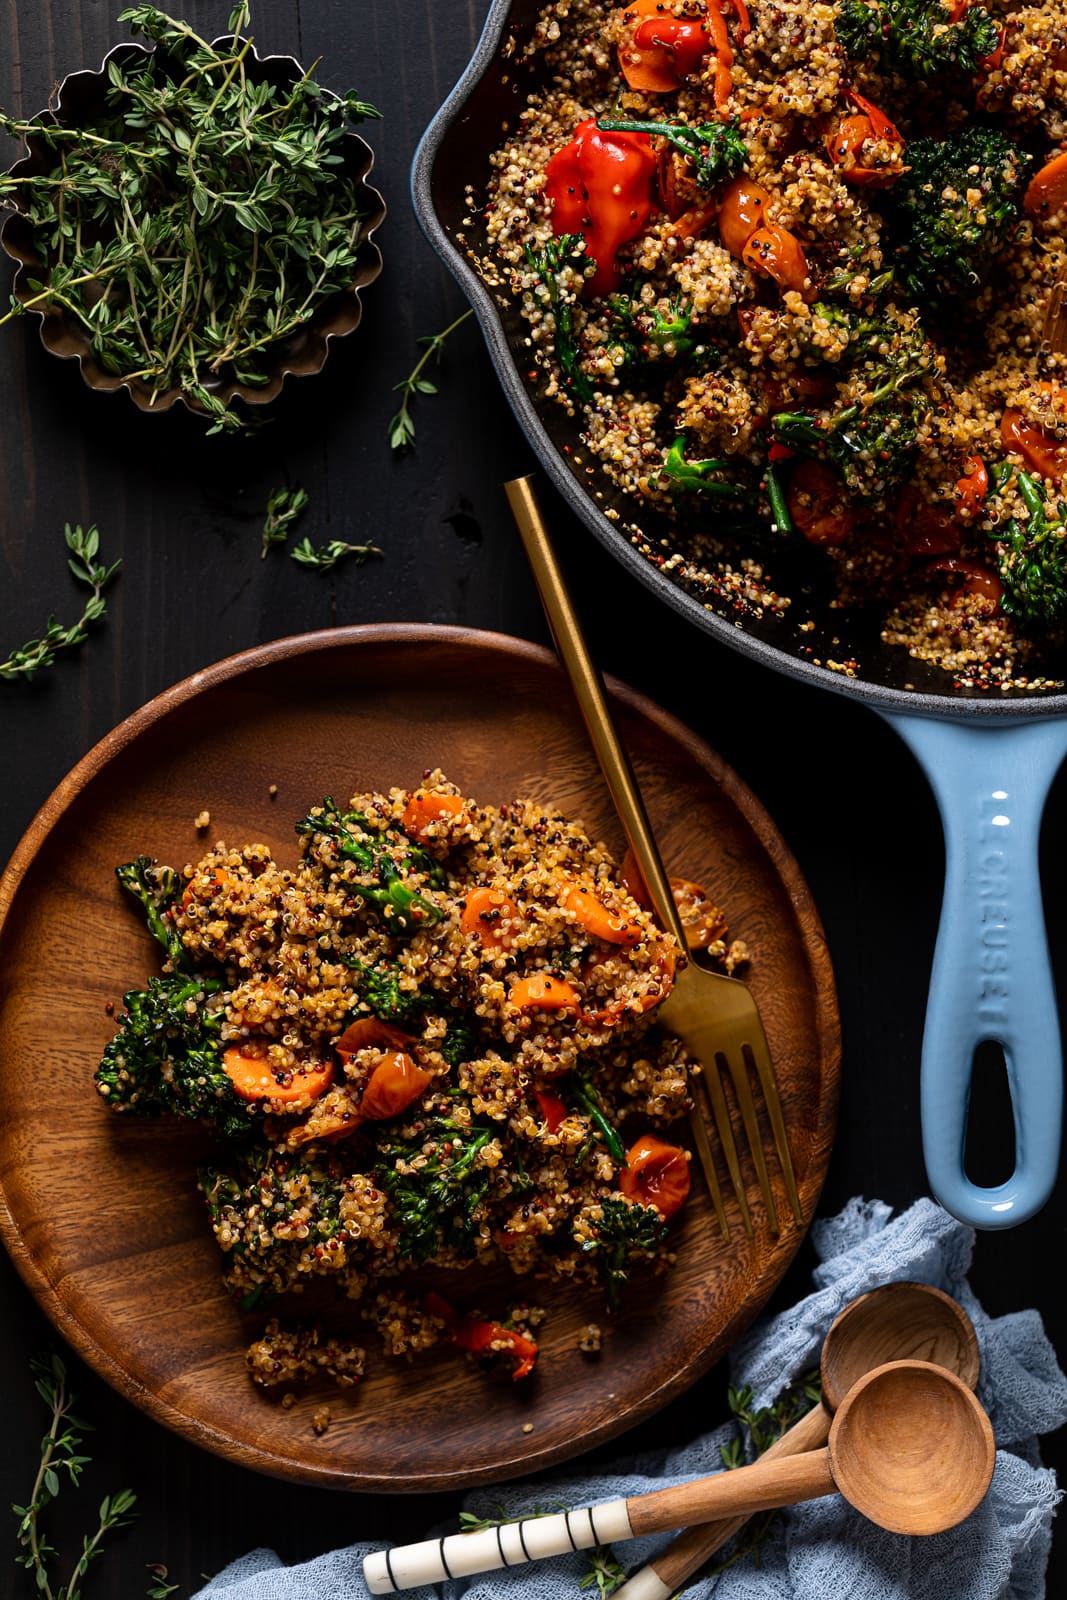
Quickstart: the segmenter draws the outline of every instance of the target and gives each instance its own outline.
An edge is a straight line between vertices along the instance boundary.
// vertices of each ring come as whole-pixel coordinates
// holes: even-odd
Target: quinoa
[[[858,0],[767,0],[747,8],[676,0],[603,7],[598,0],[556,0],[514,45],[517,72],[532,67],[531,86],[493,155],[487,192],[472,194],[463,242],[503,308],[524,320],[523,358],[546,398],[567,408],[582,433],[572,461],[622,535],[672,579],[736,621],[788,608],[773,569],[797,569],[781,539],[814,545],[809,569],[829,580],[835,608],[869,612],[883,641],[941,669],[963,687],[1062,689],[1036,667],[1063,650],[1067,595],[1067,505],[1059,500],[1067,470],[1067,354],[1050,347],[1044,330],[1055,285],[1067,281],[1067,206],[1023,194],[1025,182],[1067,146],[1067,0],[1036,6],[989,5],[1001,44],[972,67],[927,82],[875,48],[850,60],[841,15]],[[971,128],[994,130],[1008,142],[1000,176],[1015,187],[1008,222],[958,290],[915,289],[902,204],[917,142],[948,141]],[[630,231],[596,260],[597,205],[588,166],[563,168],[580,130],[599,117],[695,128],[729,125],[743,141],[743,162],[704,184],[695,162],[659,131],[601,133],[651,150],[648,179],[636,184]],[[1028,557],[1038,545],[1018,488],[1020,470],[1033,476],[1048,502],[1058,601],[1044,610],[1012,590],[1022,563],[1007,556],[1021,536]],[[944,201],[983,229],[994,201],[978,176],[920,199],[920,212]],[[744,251],[722,222],[742,181],[764,197]],[[671,75],[677,29],[700,26],[706,42]],[[830,450],[842,417],[858,419],[854,452]],[[810,422],[806,442],[788,444],[781,417]],[[652,88],[633,71],[643,58],[669,77]],[[1019,416],[1045,450],[1032,451],[1010,417]],[[879,373],[907,374],[887,400]],[[555,237],[568,247],[554,269],[545,253]],[[986,477],[982,491],[963,488],[978,463]],[[875,322],[884,330],[876,348],[861,345]],[[860,662],[831,663],[854,676]]]
[[[261,1388],[329,1376],[349,1386],[363,1373],[363,1347],[280,1318],[292,1296],[327,1288],[377,1331],[386,1357],[409,1360],[445,1339],[485,1360],[529,1356],[545,1306],[472,1307],[465,1275],[454,1306],[441,1277],[500,1264],[520,1278],[604,1285],[612,1307],[631,1267],[663,1271],[669,1261],[667,1218],[685,1198],[689,1153],[676,1130],[691,1108],[695,1065],[679,1039],[657,1026],[656,1007],[671,991],[678,950],[646,907],[643,885],[576,821],[524,798],[499,807],[478,804],[435,770],[416,788],[357,794],[343,808],[326,799],[299,822],[300,857],[284,865],[264,843],[217,844],[179,873],[140,858],[137,881],[170,953],[162,980],[126,998],[126,1014],[97,1074],[98,1088],[116,1113],[204,1115],[221,1136],[198,1177],[230,1292],[251,1313],[271,1308],[271,1321],[248,1350],[248,1372]],[[728,934],[726,915],[700,884],[671,880],[690,946],[723,972],[748,955]],[[141,1028],[142,1009],[177,990],[177,1017]],[[673,1160],[675,1190],[657,1189],[656,1150]]]

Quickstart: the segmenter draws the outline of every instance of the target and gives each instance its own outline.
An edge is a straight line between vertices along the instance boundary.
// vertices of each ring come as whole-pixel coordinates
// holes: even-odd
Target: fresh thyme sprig
[[[53,615],[49,617],[44,634],[12,652],[5,661],[0,662],[0,681],[29,681],[38,671],[53,665],[58,652],[78,647],[87,640],[89,625],[101,619],[107,614],[102,592],[121,566],[121,560],[108,568],[97,561],[99,535],[95,524],[87,530],[67,523],[64,530],[65,543],[71,554],[67,564],[75,579],[92,591],[78,622],[66,628]]]
[[[400,407],[389,423],[389,439],[391,448],[398,453],[413,448],[416,429],[411,414],[411,404],[417,394],[430,395],[437,393],[437,386],[423,374],[427,365],[435,356],[439,359],[444,343],[453,332],[473,315],[473,310],[469,308],[438,334],[420,337],[417,343],[425,349],[409,375],[393,388],[402,395]]]
[[[306,536],[290,553],[292,559],[302,566],[321,571],[329,571],[343,559],[353,559],[357,565],[363,565],[371,556],[380,556],[384,553],[378,547],[371,545],[358,545],[339,540],[332,540],[317,549]]]
[[[83,1538],[82,1550],[68,1583],[53,1589],[49,1571],[58,1553],[42,1532],[40,1514],[59,1496],[63,1474],[76,1487],[89,1458],[79,1453],[86,1425],[75,1416],[65,1365],[57,1354],[47,1358],[37,1358],[31,1364],[37,1391],[51,1411],[51,1422],[41,1444],[38,1470],[28,1504],[11,1508],[19,1519],[18,1541],[23,1553],[17,1560],[33,1575],[40,1600],[81,1600],[82,1582],[92,1562],[100,1557],[103,1540],[108,1533],[129,1523],[136,1496],[127,1489],[106,1497],[100,1505],[97,1530]]]
[[[265,558],[273,546],[285,544],[292,527],[303,513],[309,502],[309,497],[304,488],[290,489],[280,488],[272,492],[268,500],[262,534],[261,557]]]
[[[331,297],[352,287],[361,250],[367,208],[361,182],[346,173],[343,140],[350,125],[380,113],[354,95],[325,94],[309,69],[293,83],[275,84],[255,73],[252,40],[236,33],[249,22],[249,5],[242,2],[231,15],[235,36],[214,46],[152,5],[135,5],[119,16],[157,46],[143,59],[108,62],[106,103],[72,127],[49,111],[25,121],[0,113],[0,130],[32,144],[51,163],[45,171],[0,176],[0,203],[26,217],[45,268],[0,322],[26,311],[60,310],[84,328],[93,357],[107,372],[143,383],[154,397],[177,388],[186,402],[212,419],[210,432],[241,430],[247,424],[225,395],[231,384],[260,389],[270,382],[273,353]]]

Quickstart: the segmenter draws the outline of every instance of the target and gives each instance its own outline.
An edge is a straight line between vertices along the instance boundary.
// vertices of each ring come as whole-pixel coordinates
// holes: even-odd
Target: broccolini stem
[[[586,242],[581,234],[565,234],[551,241],[538,253],[528,243],[525,248],[526,265],[537,275],[555,322],[555,353],[568,387],[581,406],[591,404],[593,399],[592,384],[580,366],[570,304],[561,294],[558,275],[566,264],[574,264],[573,259]]]
[[[149,932],[164,949],[174,971],[190,971],[191,965],[173,920],[173,910],[178,901],[180,884],[177,873],[170,867],[156,868],[149,857],[141,856],[115,869],[118,881],[141,905]]]
[[[597,127],[605,131],[641,132],[662,137],[695,164],[697,182],[701,187],[710,188],[726,178],[734,176],[744,164],[748,153],[737,118],[729,122],[694,125],[656,120],[610,118],[597,118]]]
[[[777,533],[792,534],[795,530],[778,470],[774,464],[769,462],[766,468],[764,478],[764,487],[771,511],[774,529]]]
[[[583,1112],[600,1132],[606,1146],[616,1164],[623,1167],[627,1165],[625,1149],[617,1131],[604,1114],[598,1095],[585,1074],[575,1074],[573,1082],[573,1098],[578,1109]]]

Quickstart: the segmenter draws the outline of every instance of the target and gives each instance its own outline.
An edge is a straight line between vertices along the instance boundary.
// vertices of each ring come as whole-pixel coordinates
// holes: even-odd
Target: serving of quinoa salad
[[[531,84],[494,154],[488,192],[473,193],[464,241],[501,304],[520,307],[541,391],[574,414],[611,518],[656,565],[737,617],[789,609],[774,572],[805,548],[840,610],[873,613],[882,641],[943,669],[964,689],[1062,689],[1042,668],[1063,646],[1067,583],[1067,318],[1058,286],[1067,279],[1067,2],[1017,7],[997,0],[636,0],[614,7],[595,0],[556,0],[508,43],[508,72]],[[670,543],[642,535],[642,520],[671,527]]]
[[[619,1309],[631,1272],[664,1271],[671,1259],[670,1219],[687,1201],[690,1154],[676,1128],[689,1110],[692,1066],[679,1040],[656,1027],[656,1007],[671,991],[678,950],[647,908],[647,892],[628,858],[620,865],[574,821],[527,801],[483,807],[434,771],[415,789],[356,795],[343,806],[327,798],[298,822],[299,860],[284,866],[264,844],[216,845],[180,870],[140,857],[117,870],[166,955],[162,975],[126,995],[119,1027],[96,1073],[96,1088],[113,1111],[129,1116],[186,1116],[211,1123],[217,1139],[198,1178],[231,1293],[245,1310],[270,1315],[247,1352],[250,1376],[265,1388],[330,1375],[345,1388],[359,1381],[367,1355],[357,1335],[329,1338],[312,1323],[288,1320],[289,1297],[311,1289],[354,1302],[352,1328],[371,1329],[385,1355],[409,1358],[445,1339],[472,1360],[525,1378],[534,1370],[543,1305],[568,1284],[599,1284],[606,1313]],[[672,879],[689,946],[729,972],[748,955],[700,885]],[[521,1292],[487,1304],[479,1270],[502,1264]]]

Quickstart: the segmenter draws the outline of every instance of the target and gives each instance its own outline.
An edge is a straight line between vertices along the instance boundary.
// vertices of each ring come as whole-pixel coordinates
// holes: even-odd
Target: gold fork
[[[758,1079],[782,1179],[797,1224],[802,1216],[784,1117],[771,1056],[755,1000],[745,984],[682,959],[677,970],[674,988],[657,1013],[666,1027],[680,1037],[700,1066],[717,1133],[746,1233],[752,1235],[753,1226],[721,1073],[725,1070],[733,1087],[772,1233],[781,1230],[750,1079],[750,1068]],[[627,754],[614,727],[605,692],[559,568],[529,476],[506,482],[505,491],[529,560],[559,656],[570,681],[621,824],[660,921],[686,951],[685,935]],[[723,1235],[729,1240],[730,1230],[704,1117],[694,1108],[689,1124]]]

